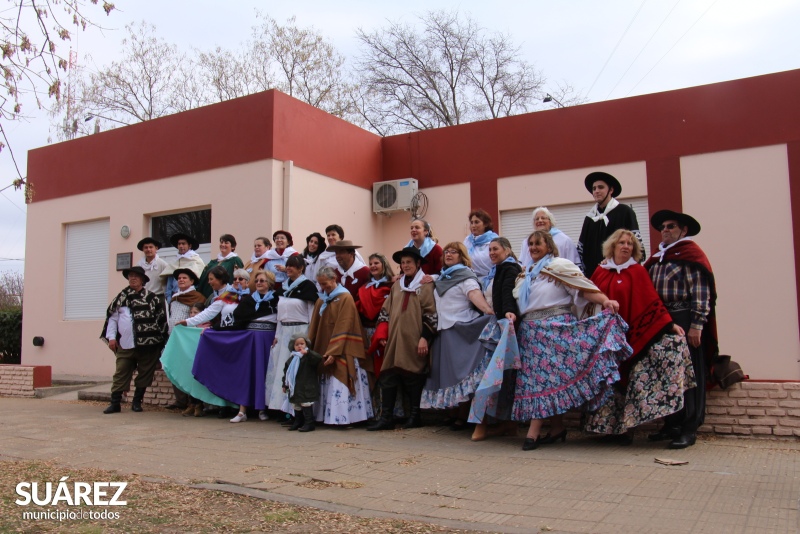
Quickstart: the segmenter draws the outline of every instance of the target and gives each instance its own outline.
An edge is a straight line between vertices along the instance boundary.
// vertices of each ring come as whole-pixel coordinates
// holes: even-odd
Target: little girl
[[[319,399],[320,391],[318,367],[323,359],[321,355],[308,348],[304,333],[298,333],[291,336],[288,344],[291,351],[291,355],[284,368],[283,385],[283,391],[289,393],[289,401],[294,405],[295,413],[295,420],[289,430],[303,432],[315,431],[315,423],[313,411],[313,403]]]
[[[193,317],[197,315],[201,312],[206,308],[205,304],[200,302],[192,304],[190,310],[189,317]],[[204,322],[196,326],[204,329],[212,327],[211,322]]]

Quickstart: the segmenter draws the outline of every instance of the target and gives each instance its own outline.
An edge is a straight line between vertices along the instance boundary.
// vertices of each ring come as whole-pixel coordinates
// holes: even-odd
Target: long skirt
[[[293,406],[288,399],[288,394],[282,391],[282,382],[285,365],[291,354],[288,344],[291,336],[297,333],[305,334],[308,329],[308,324],[295,324],[287,325],[279,324],[276,333],[277,342],[273,348],[266,375],[265,388],[266,407],[272,410],[280,410],[293,415],[294,411]]]
[[[264,408],[264,382],[275,332],[273,323],[255,323],[260,327],[265,329],[237,331],[207,331],[202,337],[198,346],[193,372],[196,379],[217,395],[236,404],[260,409]]]
[[[634,427],[677,412],[684,407],[684,392],[696,386],[695,377],[690,353],[685,338],[674,335],[664,335],[660,340],[653,344],[647,352],[630,370],[628,384],[623,392],[616,390],[598,410],[589,415],[585,428],[589,432],[608,434],[621,434]]]
[[[587,404],[589,410],[593,410],[605,402],[612,393],[611,385],[619,380],[618,363],[631,357],[632,351],[625,337],[628,326],[619,316],[607,311],[578,322],[573,314],[561,314],[544,319],[522,322],[519,338],[522,366],[517,375],[515,395],[512,412],[512,420],[524,422],[534,419],[543,419]]]
[[[421,404],[422,409],[443,409],[455,407],[471,398],[488,364],[487,356],[487,348],[478,338],[493,316],[483,316],[467,322],[457,323],[450,328],[440,331],[434,340],[431,349],[431,371],[423,390]]]
[[[369,380],[366,371],[360,367],[357,359],[355,365],[357,379],[354,387],[356,395],[351,395],[348,387],[332,375],[324,374],[320,376],[320,400],[314,404],[315,419],[329,425],[347,425],[367,420],[373,416],[373,410],[369,387]]]
[[[171,333],[167,344],[161,356],[162,367],[170,381],[179,389],[185,393],[207,404],[218,406],[233,405],[212,393],[207,387],[196,380],[192,373],[192,369],[194,365],[197,348],[204,330],[203,329],[184,326],[176,326]]]

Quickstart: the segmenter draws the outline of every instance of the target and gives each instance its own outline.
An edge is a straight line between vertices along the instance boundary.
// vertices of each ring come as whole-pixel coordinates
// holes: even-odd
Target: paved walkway
[[[394,516],[480,530],[502,532],[656,532],[797,532],[800,489],[800,441],[772,441],[705,438],[685,451],[668,451],[639,437],[632,447],[608,446],[571,432],[568,442],[528,452],[520,451],[522,438],[498,438],[480,443],[469,442],[468,434],[437,427],[374,433],[358,428],[343,430],[321,428],[305,435],[286,431],[273,422],[250,421],[235,425],[214,417],[184,418],[168,411],[133,414],[125,404],[121,414],[102,415],[102,408],[90,403],[4,398],[0,400],[0,459],[14,458],[52,460],[71,467],[92,467],[230,489],[271,499],[364,515]],[[655,457],[689,461],[688,465],[667,467],[653,462]]]

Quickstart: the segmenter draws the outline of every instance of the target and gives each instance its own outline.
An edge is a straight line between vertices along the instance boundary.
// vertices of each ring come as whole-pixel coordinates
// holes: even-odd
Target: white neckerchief
[[[192,291],[195,291],[195,287],[196,286],[192,285],[184,291],[182,291],[178,290],[177,292],[173,293],[172,298],[184,294],[186,294]]]
[[[601,263],[599,266],[605,269],[610,270],[612,269],[617,271],[619,273],[623,270],[629,267],[638,263],[632,257],[622,265],[617,265],[612,257],[606,260],[606,263]]]
[[[269,251],[268,249],[265,253],[260,256],[256,257],[254,252],[251,256],[250,263],[253,264],[262,259],[266,259]]]
[[[156,269],[159,258],[158,254],[156,254],[151,262],[148,263],[145,258],[142,258],[139,263],[139,267],[140,266],[146,271],[148,271]]]
[[[662,262],[668,250],[679,243],[686,241],[692,241],[691,237],[687,236],[678,240],[671,244],[665,247],[663,244],[663,242],[659,244],[659,252],[655,253],[653,257],[659,258],[659,263]]]
[[[355,256],[353,263],[350,268],[346,271],[342,270],[341,266],[337,267],[337,269],[342,276],[343,279],[350,278],[355,278],[354,273],[366,265]]]
[[[199,256],[197,252],[191,249],[189,249],[186,253],[177,255],[177,259],[189,259],[195,256]]]
[[[599,205],[596,203],[587,215],[590,218],[595,222],[601,219],[603,220],[605,225],[607,226],[609,222],[607,214],[620,204],[616,199],[612,197],[605,209],[603,213],[599,213]]]
[[[405,281],[406,277],[404,274],[399,281],[401,290],[409,292],[417,292],[418,288],[422,285],[421,281],[425,274],[420,268],[416,274],[409,285],[410,286],[405,287]]]
[[[228,255],[223,257],[220,252],[219,254],[218,252],[217,261],[220,262],[235,257],[239,257],[236,253],[232,251]]]
[[[297,253],[295,249],[288,245],[284,250],[282,254],[278,254],[277,249],[272,249],[268,250],[264,256],[270,260],[270,261],[288,258],[289,257]]]

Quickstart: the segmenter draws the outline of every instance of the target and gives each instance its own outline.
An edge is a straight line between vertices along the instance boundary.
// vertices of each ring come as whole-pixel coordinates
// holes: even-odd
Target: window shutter
[[[110,227],[109,219],[82,223],[66,224],[65,263],[65,277],[64,320],[91,320],[104,318],[107,306]]]

